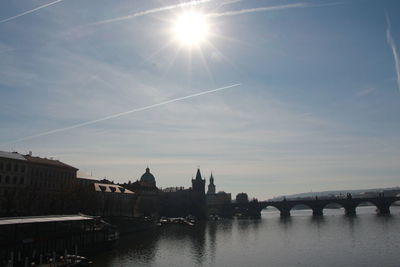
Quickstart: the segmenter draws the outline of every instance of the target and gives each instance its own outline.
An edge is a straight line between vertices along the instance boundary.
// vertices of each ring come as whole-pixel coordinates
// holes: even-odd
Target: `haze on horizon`
[[[198,165],[206,179],[213,172],[217,189],[236,194],[243,191],[262,200],[279,195],[315,191],[400,186],[400,64],[399,59],[400,29],[400,3],[395,0],[379,1],[357,0],[342,1],[222,0],[184,1],[28,0],[0,2],[0,150],[24,153],[31,151],[37,156],[57,158],[99,178],[106,178],[119,182],[138,179],[146,167],[150,167],[159,187],[182,186],[189,187]],[[232,85],[238,88],[218,90]]]

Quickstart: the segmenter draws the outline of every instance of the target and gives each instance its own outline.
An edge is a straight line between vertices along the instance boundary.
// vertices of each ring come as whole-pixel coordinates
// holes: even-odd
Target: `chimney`
[[[29,151],[29,156],[32,156],[32,151]]]

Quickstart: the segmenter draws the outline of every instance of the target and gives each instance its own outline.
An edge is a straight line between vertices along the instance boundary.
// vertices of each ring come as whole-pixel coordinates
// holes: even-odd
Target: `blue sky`
[[[148,164],[160,187],[189,186],[198,165],[207,177],[213,172],[218,189],[236,194],[243,191],[261,199],[286,194],[313,191],[398,186],[400,175],[400,79],[398,58],[400,39],[400,3],[393,1],[350,0],[346,1],[274,1],[270,0],[224,1],[200,1],[189,7],[174,7],[179,1],[145,1],[65,0],[56,2],[45,0],[1,1],[0,7],[0,150],[26,152],[33,151],[34,155],[57,158],[95,176],[121,182],[138,179]],[[210,33],[205,42],[191,50],[175,41],[171,29],[176,17],[189,8],[208,15]],[[32,138],[36,135],[166,101],[235,84],[239,86],[179,101],[72,129]],[[126,19],[120,19],[131,14],[138,14]]]

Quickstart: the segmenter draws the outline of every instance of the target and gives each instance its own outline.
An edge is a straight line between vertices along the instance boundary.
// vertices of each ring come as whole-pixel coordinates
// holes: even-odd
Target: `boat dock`
[[[76,255],[80,252],[100,248],[112,243],[119,238],[115,227],[103,221],[98,217],[94,217],[81,214],[76,215],[65,215],[43,216],[0,218],[0,266],[25,266],[28,262],[29,266],[34,262],[36,264],[44,264],[50,261],[54,262],[66,257],[68,253]]]

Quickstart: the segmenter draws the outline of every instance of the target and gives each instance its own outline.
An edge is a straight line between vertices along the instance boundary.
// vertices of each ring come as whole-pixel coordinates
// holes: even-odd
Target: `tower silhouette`
[[[202,219],[206,217],[206,213],[205,192],[205,188],[206,180],[202,179],[200,170],[198,167],[195,179],[192,179],[192,209],[193,215],[200,219]]]
[[[214,178],[212,172],[210,178],[210,184],[209,182],[207,194],[215,194],[216,192],[216,187],[214,183]]]

